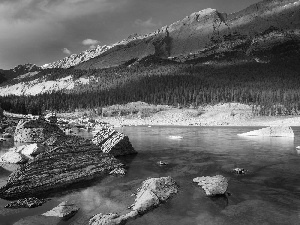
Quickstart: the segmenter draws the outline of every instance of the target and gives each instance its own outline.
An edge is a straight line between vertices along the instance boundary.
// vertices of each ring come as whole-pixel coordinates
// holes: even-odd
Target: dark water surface
[[[76,225],[87,224],[90,217],[98,213],[105,213],[116,212],[120,214],[128,212],[127,207],[133,203],[134,199],[132,195],[145,179],[152,177],[171,176],[176,180],[180,187],[179,193],[166,203],[128,224],[158,225],[165,224],[178,224],[182,225],[203,224],[300,224],[300,155],[296,150],[296,146],[300,146],[300,127],[293,127],[296,139],[275,137],[271,138],[249,137],[241,137],[236,134],[257,129],[252,127],[127,127],[118,129],[128,135],[134,147],[140,153],[134,157],[125,157],[120,159],[128,165],[128,173],[123,177],[108,177],[104,179],[95,181],[92,185],[78,188],[52,196],[50,201],[40,207],[33,209],[12,210],[2,208],[8,202],[0,199],[0,225],[10,225],[22,219],[18,224],[72,224]],[[200,176],[211,176],[221,174],[229,179],[228,191],[230,195],[226,197],[206,197],[203,190],[192,182],[193,178]],[[80,207],[80,211],[68,221],[59,221],[38,216],[56,206],[64,200],[68,200]],[[234,167],[242,167],[250,172],[245,175],[237,175],[230,172]],[[14,144],[11,142],[4,142],[1,147],[0,156]],[[4,183],[9,173],[0,169],[0,185]],[[170,164],[166,166],[157,166],[157,161],[165,161]],[[77,131],[78,135],[91,137],[91,133]],[[170,136],[182,136],[182,139],[170,139]]]

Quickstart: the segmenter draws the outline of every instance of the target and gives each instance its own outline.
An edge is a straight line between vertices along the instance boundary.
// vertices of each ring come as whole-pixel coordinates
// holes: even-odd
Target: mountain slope
[[[90,60],[77,65],[76,68],[82,69],[103,68],[120,65],[130,60],[142,58],[149,55],[154,55],[164,58],[170,57],[175,60],[184,61],[199,58],[206,60],[226,58],[228,53],[239,59],[254,59],[260,56],[268,58],[272,52],[272,48],[276,48],[281,45],[292,42],[292,48],[296,48],[297,53],[299,52],[300,32],[300,1],[292,0],[267,0],[251,6],[239,12],[231,14],[221,13],[214,9],[207,9],[193,14],[168,26],[166,26],[152,33],[142,36],[136,36],[130,39],[124,40],[100,55]],[[286,52],[289,54],[290,47]],[[271,51],[265,52],[266,48]]]
[[[24,77],[31,74],[31,73],[35,73],[41,71],[41,67],[39,67],[34,64],[26,63],[28,64],[19,65],[11,69],[7,70],[0,70],[0,74],[2,74],[5,78],[3,81],[11,80],[19,76],[23,76]],[[0,83],[2,83],[1,81]]]

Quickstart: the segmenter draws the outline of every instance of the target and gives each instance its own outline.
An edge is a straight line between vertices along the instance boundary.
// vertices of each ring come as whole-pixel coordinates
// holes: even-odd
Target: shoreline
[[[57,113],[58,118],[69,121],[79,122],[83,120],[90,119],[100,122],[107,123],[115,127],[132,126],[199,126],[203,127],[216,126],[222,126],[227,127],[232,126],[236,127],[243,126],[253,126],[257,127],[262,126],[262,127],[269,126],[300,126],[300,115],[290,116],[254,116],[252,112],[251,106],[245,104],[235,103],[226,103],[222,104],[218,104],[213,106],[206,106],[199,109],[182,108],[182,109],[167,107],[160,111],[146,115],[141,115],[135,114],[123,116],[111,116],[111,117],[92,114],[91,111],[86,110],[68,113]],[[37,116],[16,114],[4,112],[4,115],[10,117],[29,118],[31,119]]]

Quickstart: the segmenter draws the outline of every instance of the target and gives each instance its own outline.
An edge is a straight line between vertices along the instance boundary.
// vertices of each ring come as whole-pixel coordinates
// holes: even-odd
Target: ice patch
[[[183,139],[183,137],[181,136],[169,136],[169,139],[178,140],[179,139]]]

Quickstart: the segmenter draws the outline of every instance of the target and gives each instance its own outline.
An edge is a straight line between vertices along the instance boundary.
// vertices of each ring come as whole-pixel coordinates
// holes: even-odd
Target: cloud
[[[86,39],[82,41],[82,44],[85,45],[95,46],[96,44],[101,43],[97,40],[91,39]]]
[[[152,17],[150,18],[149,19],[144,21],[140,19],[135,20],[134,25],[139,26],[145,28],[152,28],[157,26],[160,24],[155,24],[153,21]]]
[[[66,48],[64,48],[62,49],[63,53],[70,55],[72,52],[68,49]]]

